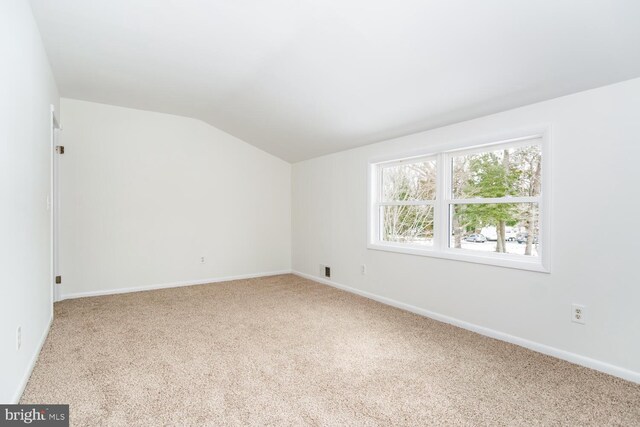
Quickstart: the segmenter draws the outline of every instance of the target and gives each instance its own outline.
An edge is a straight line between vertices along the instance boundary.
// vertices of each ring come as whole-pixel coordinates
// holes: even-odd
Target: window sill
[[[545,273],[550,273],[550,269],[543,265],[541,258],[521,259],[524,257],[520,255],[501,254],[491,253],[482,254],[467,250],[461,249],[448,249],[441,251],[433,247],[421,247],[405,245],[398,245],[378,243],[368,243],[367,249],[382,251],[429,257],[452,260],[516,269],[530,271]]]

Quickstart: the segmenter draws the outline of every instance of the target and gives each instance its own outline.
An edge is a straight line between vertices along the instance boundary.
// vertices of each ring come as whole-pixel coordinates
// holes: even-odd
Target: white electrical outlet
[[[200,258],[200,263],[203,264],[205,263],[205,257],[203,256],[201,257]]]
[[[16,332],[16,350],[20,350],[22,342],[21,326],[18,326]]]
[[[367,272],[366,264],[362,264],[361,267],[361,274],[366,276]]]
[[[572,304],[572,322],[578,323],[581,324],[586,324],[586,315],[587,317],[586,307],[582,305],[578,304]]]

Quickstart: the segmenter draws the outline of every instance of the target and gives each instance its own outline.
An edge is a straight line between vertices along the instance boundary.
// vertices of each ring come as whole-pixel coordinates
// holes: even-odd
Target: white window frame
[[[550,127],[546,126],[526,132],[513,133],[513,137],[491,138],[484,138],[480,140],[440,145],[434,149],[381,158],[371,159],[368,166],[368,249],[455,260],[511,268],[550,273],[550,191],[551,163],[549,146],[550,136]],[[538,203],[539,212],[538,257],[492,252],[479,252],[467,249],[450,248],[450,205],[455,204],[470,204],[472,203]],[[536,142],[541,147],[542,159],[541,195],[532,197],[453,199],[451,181],[451,157],[510,147],[528,146]],[[436,196],[435,201],[387,202],[382,201],[382,170],[387,167],[418,162],[435,158],[437,167]],[[382,226],[380,211],[383,205],[434,205],[434,215],[433,246],[413,245],[409,243],[389,242],[381,240]]]

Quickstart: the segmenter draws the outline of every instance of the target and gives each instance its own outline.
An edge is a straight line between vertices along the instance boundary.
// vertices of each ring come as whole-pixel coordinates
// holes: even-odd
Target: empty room
[[[640,4],[636,0],[489,1],[457,0],[277,0],[1,0],[0,9],[0,426],[534,426],[640,426],[640,227],[635,223],[640,213]]]

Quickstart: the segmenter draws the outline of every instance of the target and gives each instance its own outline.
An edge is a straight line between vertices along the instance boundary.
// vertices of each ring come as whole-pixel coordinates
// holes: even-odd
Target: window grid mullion
[[[528,196],[526,197],[513,197],[491,198],[480,198],[458,199],[448,199],[443,202],[450,205],[469,204],[503,204],[526,203],[540,203],[542,199],[541,196]]]
[[[427,206],[431,205],[431,206],[436,204],[436,200],[422,200],[418,201],[381,201],[376,204],[381,207],[384,206]]]
[[[445,201],[451,197],[451,166],[449,160],[449,155],[446,153],[441,153],[438,157],[438,176],[440,179],[440,184],[438,187],[440,191],[439,198],[437,230],[438,232],[438,249],[442,251],[449,246],[449,237],[451,226],[451,215],[449,215],[449,208]]]

